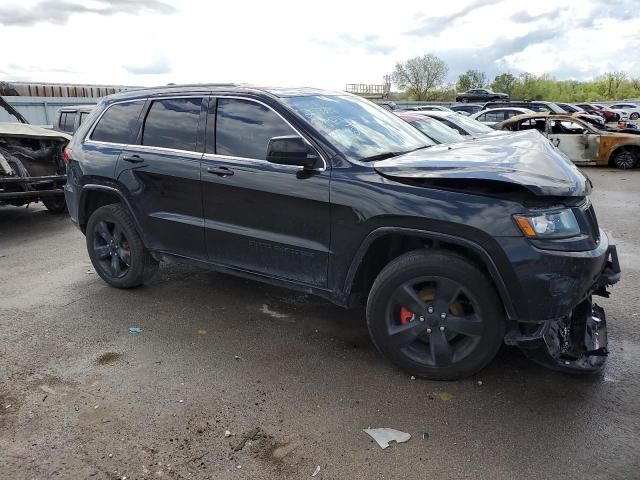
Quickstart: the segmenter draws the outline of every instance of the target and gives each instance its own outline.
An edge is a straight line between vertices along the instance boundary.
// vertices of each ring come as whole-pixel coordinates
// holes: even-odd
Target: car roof
[[[529,109],[521,107],[509,106],[502,106],[504,107],[499,107],[486,109],[476,113],[479,115],[487,112],[503,110],[512,110],[519,111],[523,113],[533,113],[533,111]]]
[[[225,83],[209,84],[193,84],[169,85],[157,87],[140,88],[132,89],[112,95],[108,97],[111,101],[119,101],[129,99],[145,98],[155,96],[161,96],[169,94],[198,94],[233,93],[256,93],[269,94],[276,97],[311,96],[313,95],[348,96],[352,95],[346,92],[303,87],[268,87],[243,84]]]
[[[94,108],[96,107],[95,103],[90,105],[72,105],[60,107],[58,110],[61,111],[90,111]]]
[[[574,116],[574,115],[569,113],[565,114],[558,114],[550,112],[534,112],[532,113],[528,113],[511,117],[511,118],[500,123],[511,123],[515,121],[519,121],[529,119],[533,119],[543,117],[546,119],[557,120],[580,121],[579,117]]]
[[[410,111],[409,112],[403,111],[399,112],[394,112],[396,115],[405,120],[412,121],[417,121],[424,120],[431,121],[432,119],[425,115],[422,115],[416,114]]]
[[[455,112],[451,111],[432,110],[430,111],[421,111],[420,114],[422,116],[443,117],[447,117],[453,115],[461,116]]]

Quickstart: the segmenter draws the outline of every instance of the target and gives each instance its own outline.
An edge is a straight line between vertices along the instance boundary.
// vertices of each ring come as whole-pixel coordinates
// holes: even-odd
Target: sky
[[[343,90],[346,83],[382,83],[382,76],[392,72],[397,62],[429,53],[439,56],[449,65],[448,81],[453,82],[466,69],[478,69],[487,73],[490,79],[501,72],[550,74],[559,79],[588,80],[607,71],[624,70],[640,78],[640,0],[408,0],[396,2],[324,0],[320,2],[277,0],[266,1],[129,0],[0,0],[0,42],[3,46],[0,80],[151,86],[172,83],[231,82],[276,86],[308,86]]]

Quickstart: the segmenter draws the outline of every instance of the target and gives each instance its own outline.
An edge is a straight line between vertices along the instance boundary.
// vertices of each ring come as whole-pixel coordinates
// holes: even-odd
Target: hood
[[[35,126],[29,124],[5,122],[0,122],[0,137],[5,136],[13,136],[11,137],[21,136],[35,138],[45,138],[58,139],[67,142],[71,139],[71,136],[65,133],[56,131],[41,127]]]
[[[435,146],[373,163],[375,170],[386,177],[409,179],[456,179],[483,180],[506,183],[524,187],[537,196],[585,196],[591,191],[591,183],[568,158],[555,149],[548,140],[536,131],[531,130],[503,135],[479,138],[472,142]]]

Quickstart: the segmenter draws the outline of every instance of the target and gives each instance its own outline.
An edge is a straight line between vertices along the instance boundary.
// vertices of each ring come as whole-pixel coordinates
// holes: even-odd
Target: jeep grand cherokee
[[[620,270],[614,245],[599,227],[589,197],[591,182],[536,132],[520,132],[463,143],[434,146],[428,138],[396,116],[366,100],[345,93],[308,89],[272,89],[222,85],[195,85],[130,91],[102,99],[93,118],[78,129],[65,153],[68,175],[65,191],[71,217],[84,233],[91,261],[104,281],[117,288],[137,287],[152,278],[160,261],[186,262],[314,294],[346,307],[366,301],[366,321],[375,346],[390,360],[413,375],[436,379],[456,379],[475,373],[490,362],[503,342],[520,346],[529,357],[551,367],[578,372],[599,371],[605,362],[607,340],[604,312],[590,300],[618,280]]]

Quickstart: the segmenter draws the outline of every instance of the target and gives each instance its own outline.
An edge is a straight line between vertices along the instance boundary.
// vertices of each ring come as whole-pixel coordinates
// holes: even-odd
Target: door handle
[[[130,163],[140,163],[144,162],[144,159],[138,155],[134,155],[127,157],[123,157],[123,160]]]
[[[226,167],[208,167],[207,170],[208,173],[211,173],[222,177],[226,176],[230,176],[234,175],[234,171],[233,170]]]

